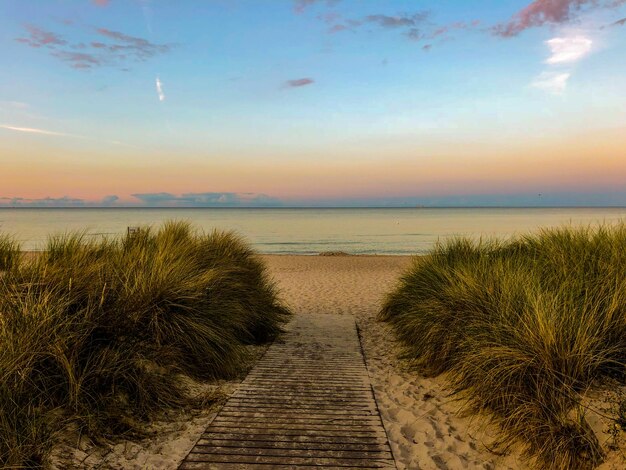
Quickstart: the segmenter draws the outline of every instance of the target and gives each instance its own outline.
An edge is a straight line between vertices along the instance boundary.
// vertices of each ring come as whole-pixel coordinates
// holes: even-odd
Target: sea
[[[191,222],[197,229],[208,232],[214,229],[234,231],[244,237],[258,252],[272,254],[315,254],[332,251],[341,251],[352,254],[406,255],[427,253],[436,243],[454,237],[462,236],[477,239],[499,238],[504,239],[559,226],[589,226],[626,222],[626,208],[412,208],[190,208],[0,208],[0,232],[11,235],[20,242],[23,250],[42,250],[49,236],[82,230],[89,238],[116,237],[122,235],[131,227],[150,225],[156,227],[165,221],[178,220]]]

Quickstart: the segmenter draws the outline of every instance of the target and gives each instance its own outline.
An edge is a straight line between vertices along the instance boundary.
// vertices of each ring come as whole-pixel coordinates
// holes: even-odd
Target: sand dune
[[[519,449],[512,448],[508,455],[499,455],[489,450],[498,430],[481,425],[481,420],[473,416],[464,415],[457,400],[450,396],[445,377],[428,378],[408,369],[404,361],[398,360],[395,340],[389,328],[375,319],[385,293],[391,289],[398,277],[411,261],[410,257],[388,256],[293,256],[263,255],[271,274],[278,284],[283,298],[297,314],[342,314],[356,316],[369,371],[380,411],[399,469],[530,469],[529,464],[521,459]],[[119,443],[108,449],[78,451],[74,456],[86,459],[77,468],[143,468],[154,466],[161,468],[176,468],[214,415],[213,409],[194,417],[182,415],[172,422],[157,426],[153,437],[137,443]],[[608,459],[598,470],[614,470],[626,468],[623,442],[618,449],[610,453]],[[590,419],[602,442],[607,443],[606,422],[601,419]],[[606,401],[599,392],[592,406],[607,409]],[[237,385],[232,382],[224,384],[226,394]]]
[[[491,440],[489,430],[477,431],[470,418],[458,416],[459,404],[450,397],[443,378],[425,378],[405,369],[397,359],[394,339],[388,327],[374,320],[385,293],[389,291],[400,274],[410,263],[410,257],[390,256],[356,256],[334,257],[299,256],[264,256],[272,274],[279,284],[284,298],[298,314],[329,313],[355,315],[360,330],[367,362],[379,407],[398,466],[402,469],[520,469],[526,467],[515,454],[503,457],[494,454],[485,447]]]
[[[386,325],[375,320],[383,298],[411,261],[411,257],[393,256],[264,256],[270,270],[280,287],[284,298],[297,314],[320,313],[350,314],[356,317],[373,386],[394,455],[400,469],[530,469],[529,463],[521,458],[519,449],[512,447],[507,455],[501,455],[489,450],[499,430],[483,424],[484,420],[463,413],[460,402],[451,396],[444,376],[428,378],[408,369],[406,363],[398,359],[398,350],[392,333]],[[626,448],[623,438],[613,445],[607,430],[611,423],[600,415],[610,415],[616,389],[595,392],[587,405],[601,414],[590,413],[587,418],[607,452],[607,459],[597,470],[616,470],[626,468]]]

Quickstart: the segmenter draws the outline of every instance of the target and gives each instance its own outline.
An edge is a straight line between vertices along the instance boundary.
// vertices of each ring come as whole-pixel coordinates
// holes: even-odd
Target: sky
[[[0,206],[226,206],[441,206],[626,205],[626,0],[185,0],[0,0]]]

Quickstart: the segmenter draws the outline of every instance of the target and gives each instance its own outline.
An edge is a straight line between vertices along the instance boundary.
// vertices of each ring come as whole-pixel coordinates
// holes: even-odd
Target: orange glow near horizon
[[[104,148],[89,152],[90,158],[85,158],[86,150],[46,146],[44,142],[13,147],[4,140],[0,146],[0,151],[13,154],[13,160],[21,163],[3,168],[2,197],[40,198],[68,196],[96,202],[106,195],[117,194],[122,202],[134,202],[130,194],[167,192],[175,194],[211,192],[248,192],[265,194],[282,200],[422,196],[499,193],[504,194],[539,191],[545,188],[555,191],[598,191],[619,189],[626,180],[626,146],[622,138],[624,132],[618,129],[592,135],[588,133],[566,142],[555,139],[550,141],[517,143],[507,148],[485,144],[452,145],[445,150],[433,145],[420,148],[410,145],[387,148],[387,154],[372,158],[372,150],[364,150],[360,159],[358,149],[337,150],[331,159],[326,153],[322,158],[290,159],[283,156],[269,157],[237,156],[188,155],[174,161],[161,151],[145,153],[137,149]]]

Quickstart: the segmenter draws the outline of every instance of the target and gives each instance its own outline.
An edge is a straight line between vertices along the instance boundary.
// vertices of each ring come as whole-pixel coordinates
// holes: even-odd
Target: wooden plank
[[[286,412],[291,411],[301,411],[304,413],[317,410],[328,412],[343,411],[347,413],[357,414],[361,412],[366,413],[372,413],[377,414],[378,412],[375,408],[367,404],[351,406],[346,406],[326,404],[322,406],[310,406],[290,404],[274,405],[276,404],[248,403],[229,404],[224,407],[226,412],[234,410],[239,410],[243,412],[257,410],[261,411],[262,410],[271,411],[282,410]]]
[[[378,415],[375,410],[355,412],[347,410],[337,410],[329,411],[321,409],[314,409],[309,411],[305,411],[301,409],[295,409],[291,411],[279,410],[258,410],[247,411],[240,408],[230,408],[220,411],[220,417],[255,418],[274,418],[283,419],[304,418],[309,419],[332,418],[336,419],[341,418],[349,418],[349,419],[374,417],[378,420]]]
[[[361,430],[347,429],[349,430],[337,429],[324,430],[316,429],[299,429],[269,428],[255,428],[259,432],[252,432],[249,428],[245,429],[241,427],[210,426],[211,432],[221,432],[228,433],[243,432],[249,435],[257,435],[261,434],[265,435],[286,436],[314,436],[361,437],[386,437],[385,433],[375,429]]]
[[[254,448],[294,449],[317,450],[345,450],[369,452],[376,451],[385,451],[383,442],[366,443],[340,442],[319,442],[315,443],[306,441],[280,441],[266,440],[262,441],[256,440],[246,440],[234,439],[230,440],[218,439],[209,439],[203,438],[198,441],[197,446],[219,447]]]
[[[327,466],[337,465],[352,466],[356,464],[366,465],[368,466],[363,468],[390,468],[390,458],[371,458],[366,456],[341,458],[314,456],[287,456],[253,455],[221,454],[196,453],[190,453],[185,461],[190,462],[223,463],[239,463],[252,464],[259,463],[272,464],[276,466],[304,465]]]
[[[217,424],[226,422],[230,423],[246,425],[247,424],[290,424],[305,424],[309,423],[313,425],[335,424],[348,425],[352,425],[356,426],[360,425],[379,424],[379,417],[370,415],[366,416],[347,416],[337,415],[325,416],[315,415],[292,417],[284,417],[268,415],[264,416],[225,416],[221,414],[212,422]]]
[[[353,317],[333,315],[308,315],[296,317],[289,326],[287,333],[274,344],[229,399],[180,466],[181,469],[291,469],[321,467],[327,469],[396,468],[391,451],[370,384]]]
[[[197,445],[193,452],[207,456],[219,455],[224,456],[232,455],[241,456],[266,457],[293,457],[298,458],[306,454],[306,458],[367,460],[378,459],[389,459],[391,455],[390,451],[377,449],[373,450],[329,449],[321,449],[308,447],[291,449],[287,448],[263,447],[246,447],[242,446],[238,447],[207,445]]]
[[[284,443],[305,443],[309,445],[314,445],[320,443],[325,443],[381,445],[386,445],[386,436],[382,435],[355,436],[351,435],[316,435],[312,434],[306,435],[298,435],[282,436],[278,434],[264,434],[258,433],[254,435],[238,432],[229,433],[217,432],[205,432],[198,442],[205,440],[214,440],[219,441],[221,440],[238,442],[243,441],[254,441]]]
[[[286,468],[290,470],[310,470],[313,468],[322,468],[325,470],[341,470],[352,469],[356,470],[361,469],[384,468],[396,469],[395,465],[390,467],[383,466],[375,467],[362,465],[354,463],[346,465],[325,465],[323,466],[314,464],[300,465],[289,464],[287,467],[270,463],[227,463],[223,462],[219,463],[201,462],[183,462],[179,468],[182,470],[262,470]]]

